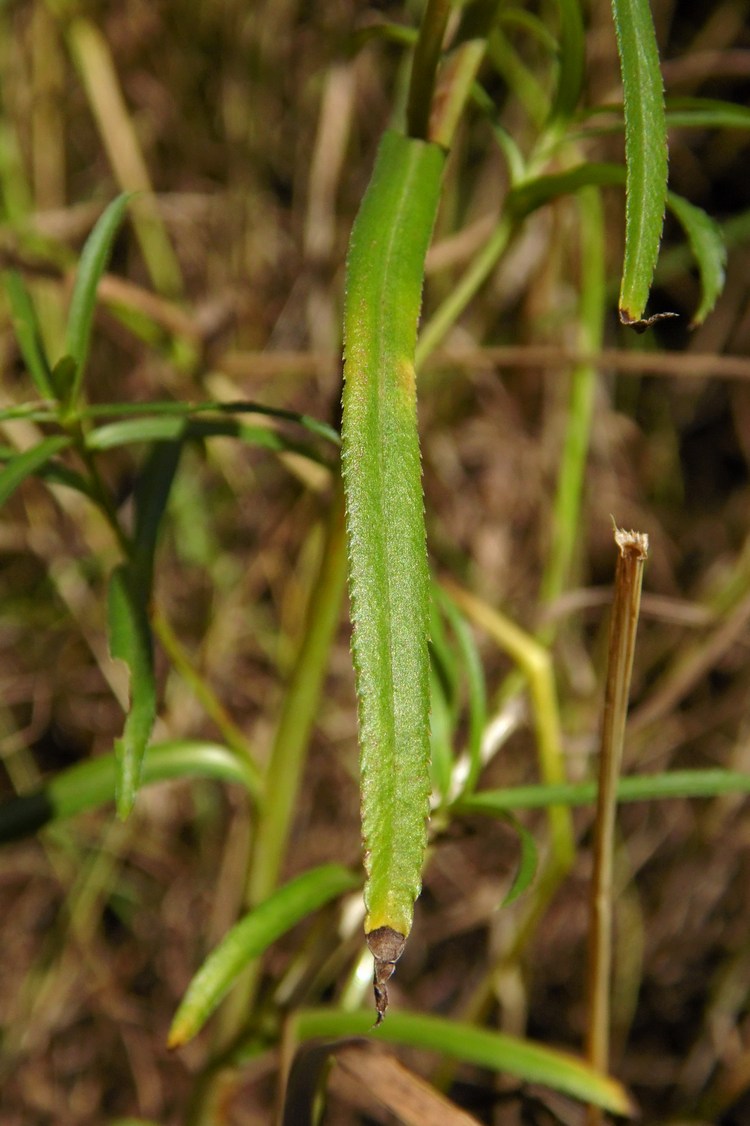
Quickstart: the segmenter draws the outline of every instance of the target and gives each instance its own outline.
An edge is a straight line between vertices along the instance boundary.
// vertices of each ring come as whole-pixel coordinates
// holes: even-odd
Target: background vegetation
[[[154,188],[132,203],[101,286],[84,392],[91,408],[154,403],[253,402],[294,417],[247,416],[184,443],[163,523],[151,601],[159,711],[153,739],[170,753],[210,742],[235,755],[235,781],[185,780],[143,787],[128,821],[115,820],[112,803],[55,823],[2,852],[2,1122],[96,1124],[134,1116],[163,1123],[216,1120],[217,1077],[202,1070],[248,1016],[367,996],[356,888],[349,923],[331,906],[278,939],[213,1027],[178,1052],[166,1050],[169,1025],[195,971],[236,919],[277,884],[325,863],[360,867],[356,721],[335,494],[343,267],[348,237],[381,134],[406,89],[408,53],[398,36],[365,31],[386,21],[416,27],[421,8],[260,2],[52,5],[18,0],[0,8],[0,254],[31,291],[49,355],[62,356],[75,266],[93,224],[118,192]],[[491,617],[496,608],[550,648],[560,701],[566,776],[574,782],[594,777],[614,554],[611,517],[650,536],[624,773],[647,774],[708,767],[747,773],[747,624],[750,614],[747,132],[715,113],[670,129],[670,187],[719,220],[728,248],[726,287],[712,316],[689,331],[701,292],[681,230],[671,217],[649,310],[681,313],[635,338],[616,318],[625,214],[621,187],[602,188],[603,228],[590,225],[599,197],[564,196],[520,222],[490,278],[420,369],[420,424],[431,570],[457,597],[434,624],[433,752],[450,780],[454,755],[476,744],[486,694],[484,790],[538,781],[536,734]],[[611,1069],[636,1096],[645,1122],[743,1123],[750,1115],[749,847],[745,806],[737,780],[723,796],[628,803],[619,815],[616,971]],[[128,682],[107,653],[107,585],[123,554],[112,524],[131,529],[153,467],[147,430],[104,432],[96,457],[97,504],[54,478],[25,480],[4,507],[0,532],[0,741],[3,794],[30,794],[74,765],[109,755],[122,732]],[[514,903],[498,911],[519,863],[517,829],[476,812],[439,813],[411,940],[391,985],[393,1008],[469,1020],[579,1052],[585,1035],[585,958],[593,810],[576,807],[574,865],[553,894],[544,879],[548,825],[544,811],[517,814],[542,849],[542,877]],[[494,144],[488,119],[473,110],[455,136],[423,302],[425,324],[487,245],[509,187],[508,149]],[[750,57],[745,0],[704,4],[653,3],[667,96],[747,102]],[[508,5],[483,78],[501,129],[525,155],[534,149],[554,86],[557,7]],[[397,1056],[482,1122],[580,1122],[578,1105],[542,1086],[402,1050]],[[276,1026],[264,1041],[257,1029],[221,1111],[229,1123],[269,1123],[291,1049]],[[372,1068],[353,1058],[333,1070],[327,1122],[387,1121],[404,1108],[390,1059]],[[9,413],[35,396],[7,305],[0,324],[3,459],[36,447],[51,430],[44,416]],[[593,413],[581,508],[568,562],[561,561],[553,516],[561,449],[583,387]],[[610,4],[587,4],[584,107],[615,105],[621,96]],[[623,137],[614,113],[568,122],[571,142],[584,160],[622,162]],[[277,777],[303,772],[259,828],[248,812],[269,760]],[[599,255],[606,286],[580,301]],[[601,304],[602,345],[586,336]],[[54,799],[74,812],[76,787]],[[579,360],[598,353],[587,384]]]

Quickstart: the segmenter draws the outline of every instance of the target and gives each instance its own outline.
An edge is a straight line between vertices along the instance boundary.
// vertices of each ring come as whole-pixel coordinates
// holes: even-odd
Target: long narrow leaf
[[[345,385],[343,401],[342,462],[346,495],[354,658],[359,706],[363,836],[367,874],[365,931],[370,936],[398,935],[402,947],[411,927],[414,901],[420,890],[429,803],[429,589],[416,410],[415,345],[426,252],[435,220],[445,157],[442,148],[389,132],[383,138],[371,182],[354,225],[349,248],[345,313]],[[386,951],[390,972],[395,959]],[[379,956],[369,938],[378,965]]]
[[[691,328],[700,325],[712,310],[723,289],[725,279],[726,249],[720,227],[705,211],[680,196],[670,192],[668,201],[670,209],[683,227],[693,255],[698,266],[701,286],[701,300],[691,320]]]
[[[512,1075],[525,1082],[538,1083],[622,1115],[632,1115],[633,1108],[627,1093],[620,1083],[596,1070],[584,1061],[570,1054],[507,1034],[492,1032],[449,1019],[398,1012],[372,1032],[372,1037],[390,1043],[438,1052],[445,1056],[501,1073]],[[299,1040],[328,1037],[363,1036],[371,1031],[371,1019],[368,1013],[345,1013],[332,1010],[314,1009],[301,1011],[293,1018],[292,1029]]]
[[[117,761],[118,765],[116,795],[118,814],[124,819],[131,811],[140,780],[142,762],[156,716],[156,691],[153,662],[152,639],[148,615],[149,590],[140,584],[141,579],[128,564],[115,569],[110,579],[108,612],[109,644],[112,657],[123,661],[128,668],[130,701],[122,737],[116,744]]]
[[[0,805],[0,843],[6,843],[32,834],[50,822],[62,820],[104,805],[114,800],[117,763],[115,753],[80,763],[61,772],[39,791],[9,799]],[[144,760],[141,782],[145,785],[178,778],[201,777],[243,785],[253,796],[259,792],[259,778],[249,762],[220,744],[182,740],[150,746]]]
[[[692,771],[675,771],[663,774],[624,777],[619,780],[617,791],[618,801],[624,802],[678,798],[707,798],[728,794],[750,794],[750,774],[723,770],[696,770]],[[511,810],[547,808],[552,805],[589,805],[596,798],[596,782],[589,781],[581,783],[564,783],[557,785],[531,785],[491,791],[483,791],[461,798],[453,807],[456,812],[494,816]]]
[[[658,254],[665,210],[667,186],[667,144],[663,86],[653,20],[648,0],[612,0],[623,84],[626,163],[627,167],[625,252],[620,294],[620,318],[623,323],[640,328],[645,327],[644,314]]]
[[[53,398],[50,364],[46,355],[38,321],[33,303],[20,274],[14,270],[4,271],[3,277],[16,339],[29,373],[40,395],[49,399]]]
[[[132,197],[131,193],[121,195],[111,202],[100,217],[86,242],[81,256],[69,312],[65,349],[76,363],[76,378],[70,401],[75,404],[79,393],[87,362],[94,313],[96,304],[96,291],[109,259],[114,241],[124,217],[127,206]]]
[[[4,504],[7,500],[26,478],[40,471],[50,460],[53,456],[70,445],[72,441],[69,437],[63,435],[46,438],[37,445],[15,456],[7,461],[0,472],[0,505]]]
[[[177,1047],[195,1036],[249,963],[263,953],[267,947],[304,917],[358,884],[357,878],[348,870],[338,865],[326,865],[306,872],[279,889],[233,927],[210,955],[191,982],[171,1025],[168,1041],[169,1047]]]

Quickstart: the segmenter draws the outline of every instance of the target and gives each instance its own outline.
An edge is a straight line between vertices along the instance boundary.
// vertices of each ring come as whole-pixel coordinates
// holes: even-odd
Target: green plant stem
[[[550,655],[537,641],[490,606],[450,581],[442,583],[449,595],[470,620],[488,633],[498,645],[512,657],[527,679],[531,696],[541,775],[546,782],[557,784],[563,781],[560,728],[554,677]],[[574,849],[572,823],[569,811],[560,806],[550,806],[548,810],[552,857],[555,867],[566,871],[572,861]]]
[[[589,992],[586,1055],[593,1066],[606,1073],[609,1063],[610,989],[612,962],[613,864],[617,785],[621,766],[640,601],[643,568],[648,549],[648,536],[615,530],[615,538],[620,551],[617,562],[603,719],[594,846],[594,869],[592,881],[589,945]],[[588,1117],[589,1126],[599,1126],[602,1120],[601,1110],[591,1105]]]
[[[243,732],[231,718],[212,688],[196,669],[163,613],[157,609],[152,614],[151,622],[154,631],[175,669],[194,693],[205,711],[218,728],[226,745],[237,754],[253,781],[252,792],[257,795],[262,791],[262,778],[251,747]]]
[[[483,248],[449,296],[442,303],[422,330],[416,348],[415,359],[417,370],[439,344],[490,274],[497,261],[507,246],[513,229],[512,220],[506,212],[500,219],[494,231]]]
[[[422,140],[428,139],[431,106],[438,64],[447,23],[451,10],[451,0],[428,0],[422,21],[414,55],[407,107],[407,135]]]
[[[571,373],[570,399],[566,415],[567,423],[552,520],[552,533],[550,549],[541,585],[541,602],[548,604],[561,595],[568,581],[574,549],[579,533],[583,484],[589,445],[596,380],[596,368],[591,362],[577,364]],[[602,343],[606,287],[604,268],[604,248],[605,240],[600,193],[594,188],[580,190],[577,197],[581,236],[581,288],[578,315],[578,335],[577,346],[584,355],[593,355],[600,351]],[[550,622],[536,634],[542,644],[551,643],[555,632],[555,622]]]
[[[285,853],[311,732],[318,709],[330,648],[340,617],[346,574],[346,557],[342,495],[338,488],[331,508],[320,567],[311,596],[303,639],[285,696],[278,727],[266,773],[265,790],[254,829],[254,842],[247,881],[246,906],[251,908],[266,898],[275,888]],[[235,1036],[246,1020],[254,997],[259,968],[257,962],[238,984],[223,1009],[219,1040],[220,1048]]]

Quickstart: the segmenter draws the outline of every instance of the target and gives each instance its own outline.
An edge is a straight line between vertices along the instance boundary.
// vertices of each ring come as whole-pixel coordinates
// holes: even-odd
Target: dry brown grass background
[[[401,6],[273,0],[129,3],[86,3],[80,10],[103,35],[179,269],[154,283],[130,227],[118,241],[98,322],[89,391],[93,401],[240,396],[338,421],[341,274],[349,229],[402,73],[400,49],[374,40],[352,55],[352,30],[382,16],[405,20]],[[555,652],[570,777],[587,776],[596,747],[608,595],[614,564],[610,516],[651,536],[625,768],[644,772],[694,765],[750,769],[747,714],[750,553],[750,321],[746,134],[689,130],[672,136],[671,185],[722,221],[745,211],[731,242],[725,294],[704,327],[689,335],[684,326],[696,299],[696,279],[674,259],[680,240],[670,224],[654,307],[677,309],[684,318],[650,334],[648,363],[633,371],[633,343],[615,321],[623,197],[606,195],[608,272],[612,291],[572,590],[553,608],[561,621]],[[4,850],[0,872],[2,1123],[101,1124],[124,1114],[181,1124],[204,1043],[170,1056],[164,1042],[176,1004],[199,962],[233,920],[239,900],[234,844],[246,833],[246,809],[235,794],[210,783],[173,783],[142,792],[134,818],[122,825],[103,809]],[[421,378],[421,423],[430,550],[435,573],[452,575],[527,628],[534,628],[568,388],[576,277],[572,208],[564,200],[535,216]],[[634,804],[621,810],[614,1072],[636,1091],[645,1122],[750,1122],[750,832],[745,801],[731,798]],[[262,758],[269,745],[318,553],[325,484],[264,452],[219,442],[185,459],[158,568],[157,603],[197,667]],[[87,511],[30,482],[4,511],[0,532],[0,706],[3,792],[25,791],[76,760],[110,750],[122,715],[106,675],[104,585],[114,546]],[[54,334],[69,287],[69,255],[52,267],[29,233],[76,252],[102,207],[134,174],[116,104],[98,108],[71,55],[70,6],[16,1],[0,9],[4,254],[23,263]],[[394,980],[393,1002],[419,1010],[460,1015],[503,941],[513,911],[497,912],[518,852],[513,831],[466,819],[452,826],[431,857],[412,941]],[[578,810],[576,864],[521,961],[499,981],[489,1023],[579,1051],[583,1033],[584,964],[591,812]],[[343,615],[320,710],[285,874],[331,859],[357,863],[359,845],[355,713],[346,621]],[[745,100],[750,88],[748,4],[740,0],[705,6],[657,1],[654,6],[668,92]],[[454,216],[443,216],[431,259],[425,310],[434,309],[485,237],[506,188],[502,161],[477,120],[459,136],[449,193]],[[579,1122],[571,1105],[539,1092],[499,1091],[485,1074],[460,1072],[452,1096],[485,1123]],[[217,735],[193,693],[159,653],[162,736]],[[589,13],[589,102],[616,96],[616,59],[607,4],[596,2]],[[228,1121],[269,1123],[275,1091],[274,1060],[251,1064]],[[522,730],[494,761],[484,783],[498,787],[535,778],[532,739]],[[4,404],[29,396],[21,363],[6,319],[0,327]],[[396,1121],[361,1105],[362,1086],[342,1082],[326,1122]],[[106,303],[144,307],[159,328],[149,346],[123,327]],[[105,463],[108,480],[127,504],[134,461],[120,450]],[[511,667],[485,637],[478,636],[492,699]],[[287,968],[303,936],[294,931],[264,963],[267,985]],[[530,127],[511,96],[498,90],[505,123],[523,141]],[[590,141],[590,157],[620,158],[619,135]],[[543,834],[541,815],[523,821]]]

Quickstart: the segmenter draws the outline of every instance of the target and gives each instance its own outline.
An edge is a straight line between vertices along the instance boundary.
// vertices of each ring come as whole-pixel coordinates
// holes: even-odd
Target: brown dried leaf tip
[[[620,322],[626,327],[632,328],[636,333],[641,334],[658,322],[679,317],[679,314],[675,312],[663,312],[654,314],[648,317],[634,317],[626,310],[620,309],[619,314]]]
[[[387,926],[383,926],[370,932],[366,937],[368,947],[374,958],[374,974],[373,979],[374,995],[377,1013],[376,1026],[382,1022],[388,1007],[388,994],[386,984],[394,972],[395,966],[403,951],[406,941],[406,936]]]
[[[614,533],[615,541],[620,550],[622,556],[630,555],[640,560],[646,560],[648,553],[649,543],[648,534],[618,528],[613,517]]]

